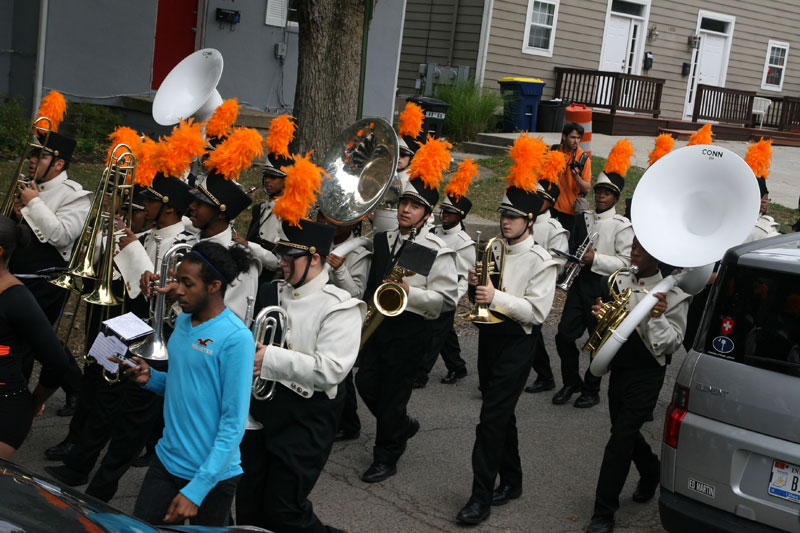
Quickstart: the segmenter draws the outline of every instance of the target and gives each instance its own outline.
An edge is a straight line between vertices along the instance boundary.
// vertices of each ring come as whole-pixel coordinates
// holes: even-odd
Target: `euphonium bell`
[[[272,345],[281,347],[284,344],[288,327],[288,315],[286,311],[279,306],[267,306],[260,310],[253,323],[252,329],[255,340],[261,344]],[[251,391],[253,398],[260,401],[267,401],[272,399],[274,395],[276,386],[276,382],[263,379],[259,376],[254,376],[252,384]]]
[[[635,274],[639,271],[637,266],[623,267],[617,270],[609,276],[607,283],[612,300],[603,304],[602,308],[596,315],[598,323],[588,339],[582,348],[585,351],[590,351],[592,358],[611,335],[611,331],[616,329],[625,319],[629,313],[628,305],[633,291],[631,288],[626,289],[621,293],[617,293],[614,288],[614,283],[618,274]]]
[[[501,246],[499,257],[500,265],[499,270],[498,291],[502,286],[502,282],[505,254],[505,244],[501,236],[496,236],[489,240],[484,247],[481,262],[480,285],[487,285],[489,281],[489,276],[493,271],[492,253],[495,243],[499,243]],[[488,324],[495,324],[505,321],[498,317],[491,312],[488,304],[476,304],[470,314],[465,318],[475,323]]]

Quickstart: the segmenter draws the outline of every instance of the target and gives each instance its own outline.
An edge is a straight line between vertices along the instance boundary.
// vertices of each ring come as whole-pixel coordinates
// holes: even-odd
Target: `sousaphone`
[[[223,70],[223,59],[221,53],[215,49],[207,48],[195,52],[186,57],[174,67],[160,85],[153,102],[152,116],[159,125],[167,126],[176,124],[182,119],[194,118],[199,122],[206,121],[223,101],[216,88]]]

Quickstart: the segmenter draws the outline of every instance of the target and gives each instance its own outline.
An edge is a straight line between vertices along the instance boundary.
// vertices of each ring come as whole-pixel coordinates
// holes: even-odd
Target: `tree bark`
[[[294,105],[294,113],[298,126],[293,147],[296,154],[314,150],[313,161],[320,162],[338,133],[357,119],[361,62],[361,50],[364,27],[365,2],[370,0],[300,0],[298,8],[299,32],[299,50],[298,73]]]

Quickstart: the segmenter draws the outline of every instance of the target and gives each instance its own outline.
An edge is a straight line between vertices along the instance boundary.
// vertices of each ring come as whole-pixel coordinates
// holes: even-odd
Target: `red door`
[[[195,50],[195,28],[197,24],[197,18],[198,0],[159,0],[158,5],[151,88],[156,90],[172,68],[184,58]]]

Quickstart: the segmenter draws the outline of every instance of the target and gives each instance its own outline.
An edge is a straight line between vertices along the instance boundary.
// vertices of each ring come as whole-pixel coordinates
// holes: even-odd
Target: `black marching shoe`
[[[45,450],[45,457],[50,460],[62,461],[62,460],[66,459],[75,448],[76,444],[64,440],[60,443],[56,445]]]
[[[57,480],[66,485],[72,487],[87,484],[88,482],[88,474],[83,474],[72,469],[65,465],[61,465],[59,466],[46,466],[45,471]]]
[[[614,528],[614,519],[605,517],[593,517],[590,523],[585,530],[585,533],[611,533]]]
[[[599,403],[599,393],[588,393],[584,392],[577,398],[573,405],[574,407],[579,408],[591,408]]]
[[[522,493],[522,487],[513,487],[507,484],[501,484],[494,490],[491,503],[492,506],[503,506],[511,500],[519,498]]]
[[[526,393],[536,393],[554,390],[555,386],[554,380],[541,380],[537,379],[534,383],[528,386],[524,389]]]
[[[660,481],[659,477],[651,479],[640,478],[636,488],[632,496],[633,501],[639,503],[645,503],[652,499],[659,485]]]
[[[338,442],[355,440],[360,437],[360,431],[347,431],[340,429],[335,435],[334,442]]]
[[[56,415],[60,417],[69,417],[74,415],[77,407],[79,396],[76,392],[75,394],[67,394],[65,405],[61,408],[57,410]]]
[[[573,395],[581,390],[581,384],[576,384],[574,385],[565,385],[556,393],[552,399],[552,403],[556,405],[562,405],[566,403],[570,400]]]
[[[138,457],[133,461],[132,466],[138,468],[149,467],[155,455],[154,449],[146,450],[144,454]]]
[[[424,374],[417,376],[413,379],[412,384],[412,389],[420,389],[425,388],[428,380],[428,376]]]
[[[380,482],[396,474],[397,470],[395,465],[391,465],[384,463],[374,462],[361,477],[362,481],[369,483],[373,483]]]
[[[445,377],[441,378],[441,383],[446,384],[453,384],[457,382],[457,381],[466,377],[468,373],[466,368],[455,371],[448,371]]]
[[[458,513],[456,519],[459,522],[464,524],[475,525],[479,524],[488,518],[491,512],[491,506],[481,504],[475,501],[469,501]]]

